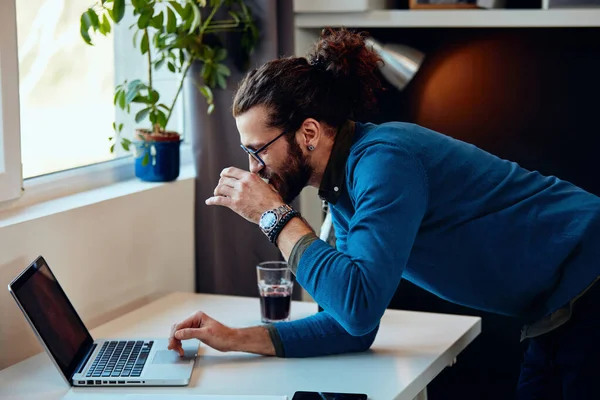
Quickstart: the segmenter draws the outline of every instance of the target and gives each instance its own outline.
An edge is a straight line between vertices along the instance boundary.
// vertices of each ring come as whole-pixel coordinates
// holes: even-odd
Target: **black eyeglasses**
[[[258,154],[266,149],[281,137],[285,135],[285,134],[289,132],[285,130],[284,131],[272,140],[263,146],[256,150],[252,150],[241,144],[240,145],[241,148],[256,161],[259,162],[264,168],[267,164],[262,160]]]

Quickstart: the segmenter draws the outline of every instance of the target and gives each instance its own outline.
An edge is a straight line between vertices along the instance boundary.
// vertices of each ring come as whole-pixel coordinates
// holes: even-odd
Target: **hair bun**
[[[366,45],[367,32],[353,32],[345,28],[336,29],[326,28],[322,30],[320,39],[306,57],[310,65],[319,70],[328,71],[336,82],[333,83],[342,97],[348,99],[352,103],[351,107],[356,111],[364,111],[358,109],[368,109],[373,107],[376,102],[375,92],[382,89],[381,81],[375,72],[382,61],[378,54]]]

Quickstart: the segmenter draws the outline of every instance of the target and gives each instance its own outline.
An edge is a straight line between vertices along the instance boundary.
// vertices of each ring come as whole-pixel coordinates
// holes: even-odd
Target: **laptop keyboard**
[[[86,377],[139,377],[147,360],[149,354],[153,345],[153,341],[143,342],[145,341],[106,341],[103,345],[86,375]]]

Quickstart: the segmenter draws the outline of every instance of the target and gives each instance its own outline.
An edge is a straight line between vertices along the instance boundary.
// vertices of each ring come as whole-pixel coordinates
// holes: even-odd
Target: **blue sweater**
[[[586,288],[600,273],[600,198],[558,178],[526,170],[515,163],[501,159],[474,146],[413,124],[389,123],[378,125],[357,123],[354,140],[346,165],[345,186],[337,203],[330,206],[337,238],[337,250],[318,239],[305,250],[298,265],[296,280],[326,311],[308,319],[275,324],[288,357],[329,354],[335,341],[335,352],[364,350],[371,341],[380,320],[402,277],[450,302],[514,317],[531,322],[558,309]]]

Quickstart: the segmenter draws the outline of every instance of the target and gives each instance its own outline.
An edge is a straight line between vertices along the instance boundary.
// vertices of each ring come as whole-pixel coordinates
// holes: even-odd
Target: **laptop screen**
[[[43,258],[39,257],[36,261],[29,266],[11,285],[12,290],[23,310],[39,334],[58,366],[69,382],[82,358],[94,341]]]

